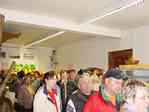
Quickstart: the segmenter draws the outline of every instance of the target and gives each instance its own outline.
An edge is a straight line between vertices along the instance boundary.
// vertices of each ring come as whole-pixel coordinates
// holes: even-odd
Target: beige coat
[[[44,93],[44,88],[42,85],[41,89],[40,87],[36,94],[34,98],[33,108],[33,112],[57,112],[56,107],[48,98],[49,96]],[[55,95],[57,104],[58,106],[58,112],[61,112],[61,108],[59,107],[61,107],[61,103],[60,96],[59,95]]]

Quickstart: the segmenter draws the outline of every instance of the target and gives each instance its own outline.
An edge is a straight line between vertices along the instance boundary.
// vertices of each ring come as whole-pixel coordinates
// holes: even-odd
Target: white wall
[[[65,65],[72,64],[76,66],[76,68],[83,68],[91,66],[96,66],[104,68],[107,68],[108,60],[108,51],[119,50],[124,49],[133,48],[135,57],[140,60],[140,63],[148,64],[149,62],[149,43],[148,45],[149,39],[149,26],[145,26],[138,28],[129,30],[123,33],[123,38],[121,39],[108,38],[98,37],[94,38],[92,37],[89,39],[84,40],[70,44],[62,46],[58,48],[57,49],[57,56],[60,69],[61,68],[65,66]],[[50,69],[50,58],[53,48],[35,48],[25,52],[31,52],[36,57],[32,60],[18,59],[16,61],[19,63],[34,63],[38,65],[38,69],[44,72]],[[8,52],[6,53],[9,54],[16,54],[18,53],[22,55],[23,51],[18,48],[20,47],[16,47],[8,48],[6,47],[2,49]],[[12,60],[7,57],[6,59],[0,59],[0,66],[3,61],[6,66],[8,66],[8,65]]]
[[[73,64],[77,67],[75,68],[84,68],[90,66],[98,66],[103,68],[107,68],[108,60],[108,54],[107,56],[108,51],[118,50],[125,49],[133,48],[135,58],[140,60],[140,63],[147,64],[149,64],[149,26],[144,26],[139,28],[127,30],[128,31],[123,32],[122,39],[103,38],[99,37],[95,38],[87,39],[86,40],[63,46],[57,49],[58,53],[58,56],[59,66],[62,67],[65,65],[69,64]]]
[[[61,47],[57,49],[58,53],[58,58],[59,66],[62,67],[65,65],[69,64],[73,64],[77,67],[75,68],[84,68],[92,66],[97,66],[105,69],[106,67],[107,69],[108,59],[108,52],[111,51],[115,50],[119,50],[123,48],[130,48],[130,47],[123,45],[122,42],[123,41],[125,40],[125,42],[130,41],[125,39],[124,40],[118,39],[106,38],[98,37],[94,38],[90,37],[92,38],[88,39],[82,41],[67,45]]]
[[[42,47],[38,48],[25,49],[21,49],[21,46],[13,45],[4,45],[4,48],[3,46],[2,51],[5,51],[6,53],[6,58],[0,58],[0,68],[1,70],[3,66],[3,68],[7,68],[9,67],[11,62],[14,60],[15,60],[17,64],[35,64],[37,65],[37,69],[38,69],[43,72],[45,72],[49,70],[50,68],[50,58],[53,48],[40,48]],[[23,58],[23,54],[26,53],[32,56],[34,56],[34,58],[32,59],[27,59]],[[13,56],[11,55],[16,56],[14,55],[19,55],[21,56],[20,59],[12,59],[8,56]]]
[[[133,36],[133,43],[134,53],[136,57],[140,60],[140,63],[145,64],[149,64],[149,26],[143,26],[139,28],[137,28],[132,30],[129,34],[132,34]]]

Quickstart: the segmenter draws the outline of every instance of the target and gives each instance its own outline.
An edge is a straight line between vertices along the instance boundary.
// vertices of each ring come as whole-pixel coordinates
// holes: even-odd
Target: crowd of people
[[[7,74],[4,70],[0,71],[0,91],[1,89],[0,96],[0,112],[149,112],[149,88],[143,81],[134,79],[130,79],[121,71],[117,68],[113,68],[108,70],[104,73],[103,69],[92,67],[84,69],[80,69],[78,72],[74,69],[61,70],[60,72],[55,72],[53,69],[43,74],[37,71],[34,71],[30,73],[25,73],[24,71],[20,71],[16,73],[14,72]],[[1,88],[4,84],[4,81],[7,75],[10,75],[9,79],[6,83],[5,89],[3,91]]]

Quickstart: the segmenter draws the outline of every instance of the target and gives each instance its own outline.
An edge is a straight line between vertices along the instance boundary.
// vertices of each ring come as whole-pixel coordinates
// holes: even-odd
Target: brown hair
[[[125,99],[133,98],[134,99],[136,95],[137,89],[138,88],[142,87],[147,88],[145,85],[145,83],[139,80],[129,80],[125,86],[124,85],[123,94]]]
[[[60,76],[67,71],[65,70],[61,70],[60,72]]]
[[[50,79],[54,78],[55,75],[56,77],[56,72],[52,70],[50,71],[45,73],[44,76],[44,80],[47,79],[47,80]]]

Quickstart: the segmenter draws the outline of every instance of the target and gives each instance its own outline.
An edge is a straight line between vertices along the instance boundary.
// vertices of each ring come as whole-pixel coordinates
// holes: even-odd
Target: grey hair
[[[78,76],[77,84],[79,88],[80,83],[83,78],[85,78],[89,77],[89,74],[88,73],[84,73],[80,76]]]

